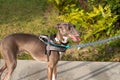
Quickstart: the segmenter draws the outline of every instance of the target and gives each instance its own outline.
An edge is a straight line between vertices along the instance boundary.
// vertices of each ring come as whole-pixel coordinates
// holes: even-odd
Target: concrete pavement
[[[73,61],[59,61],[58,68],[58,75],[57,80],[120,80],[120,62],[89,62]],[[46,80],[47,75],[47,71],[46,69],[47,63],[38,62],[33,60],[18,60],[18,63],[16,68],[10,80]],[[2,62],[4,61],[0,60],[0,67],[1,65],[2,64],[4,63]]]

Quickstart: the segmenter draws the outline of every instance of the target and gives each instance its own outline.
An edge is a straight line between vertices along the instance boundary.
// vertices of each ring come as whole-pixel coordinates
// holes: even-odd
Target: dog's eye
[[[71,30],[71,27],[68,27],[68,30]]]
[[[77,26],[73,25],[74,28],[77,28],[75,27]]]

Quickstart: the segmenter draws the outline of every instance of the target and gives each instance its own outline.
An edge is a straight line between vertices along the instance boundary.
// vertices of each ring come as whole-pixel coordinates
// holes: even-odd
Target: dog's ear
[[[58,24],[57,23],[56,28],[60,28],[60,24]]]

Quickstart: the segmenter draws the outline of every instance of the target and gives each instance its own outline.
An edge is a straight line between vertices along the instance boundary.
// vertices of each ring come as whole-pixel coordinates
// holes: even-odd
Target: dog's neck
[[[68,42],[68,37],[62,36],[59,32],[56,34],[51,36],[51,40],[56,43],[59,44],[63,43],[61,44],[67,44]]]
[[[64,44],[68,43],[68,37],[64,36],[58,31],[56,35],[55,40],[59,43],[63,43]]]

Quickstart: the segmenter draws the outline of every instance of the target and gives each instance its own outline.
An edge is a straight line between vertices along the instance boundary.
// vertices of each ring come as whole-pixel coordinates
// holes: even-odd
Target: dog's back
[[[38,36],[32,34],[20,33],[17,33],[9,35],[3,39],[2,44],[3,45],[7,47],[12,48],[14,46],[15,49],[17,47],[19,50],[24,49],[22,50],[27,49],[25,50],[29,49],[31,49],[35,48],[33,49],[38,48],[43,48],[41,47],[45,48],[42,46],[46,46],[45,45],[42,41],[40,41]]]
[[[2,47],[1,51],[2,49],[2,54],[10,54],[15,55],[21,52],[25,52],[31,55],[34,59],[38,59],[38,56],[40,60],[41,59],[47,56],[45,54],[46,50],[46,47],[45,49],[46,45],[41,41],[40,41],[38,36],[32,34],[20,33],[16,33],[14,34],[9,35],[2,40],[2,44],[1,49]]]

